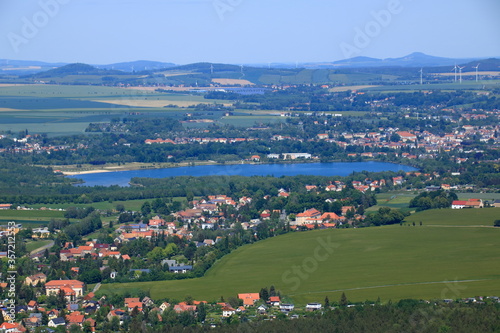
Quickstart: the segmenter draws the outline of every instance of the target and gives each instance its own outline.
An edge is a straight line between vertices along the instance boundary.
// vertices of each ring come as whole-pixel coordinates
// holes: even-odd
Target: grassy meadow
[[[423,220],[423,226],[391,226],[356,229],[337,229],[292,233],[241,247],[215,264],[201,279],[115,284],[102,285],[100,293],[117,293],[142,289],[149,290],[153,298],[168,298],[182,300],[187,294],[199,300],[217,300],[222,296],[226,298],[245,292],[257,292],[263,287],[275,286],[283,295],[290,296],[297,305],[317,301],[322,302],[327,295],[330,300],[337,300],[343,291],[353,301],[376,300],[378,296],[384,301],[408,298],[427,299],[459,298],[481,295],[500,295],[500,267],[496,264],[500,258],[499,242],[500,228],[484,227],[499,210],[487,209],[455,212],[450,209],[428,211],[415,214],[408,218],[408,222]]]

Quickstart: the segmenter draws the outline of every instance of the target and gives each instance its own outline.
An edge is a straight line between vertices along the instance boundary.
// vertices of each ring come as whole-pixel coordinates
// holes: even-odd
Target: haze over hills
[[[346,68],[366,68],[389,67],[429,67],[450,66],[467,63],[473,61],[478,61],[485,58],[449,58],[437,57],[418,52],[416,52],[403,57],[382,59],[361,56],[332,62],[291,63],[248,64],[244,66],[279,68],[335,69]],[[0,59],[0,74],[27,75],[45,71],[69,64],[67,63],[50,63],[38,61]],[[191,66],[189,65],[177,65],[173,63],[144,60],[125,62],[102,65],[92,64],[98,68],[103,69],[118,70],[126,72],[134,72],[147,71],[178,67]]]

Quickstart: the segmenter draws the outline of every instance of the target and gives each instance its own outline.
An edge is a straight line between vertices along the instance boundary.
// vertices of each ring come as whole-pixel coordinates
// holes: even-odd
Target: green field
[[[411,192],[404,191],[402,192],[395,192],[381,193],[376,195],[377,201],[377,205],[371,207],[367,209],[367,212],[372,212],[377,211],[381,207],[387,207],[400,210],[406,212],[408,212],[415,209],[409,209],[409,203],[416,195]]]
[[[405,221],[419,223],[421,220],[427,226],[484,226],[491,227],[496,219],[500,219],[500,208],[485,208],[481,209],[444,209],[426,210],[410,216],[405,219]]]
[[[257,116],[259,117],[253,116],[230,116],[224,117],[220,120],[221,123],[235,126],[240,127],[250,127],[260,123],[264,124],[284,122],[286,121],[286,118],[278,116]]]
[[[461,84],[457,83],[448,83],[426,84],[421,85],[419,84],[408,85],[392,86],[384,86],[368,88],[364,89],[366,91],[406,91],[410,92],[422,90],[433,90],[437,89],[444,90],[482,90],[484,86],[489,89],[496,88],[500,86],[500,80],[486,80],[484,81],[480,81],[477,83],[474,81],[465,81]]]
[[[46,133],[51,136],[82,134],[91,122],[109,122],[113,119],[124,117],[167,117],[180,118],[193,110],[179,107],[164,107],[168,105],[177,105],[184,106],[202,103],[227,103],[227,101],[219,100],[207,100],[199,94],[190,94],[170,93],[117,88],[113,87],[77,85],[22,85],[20,86],[0,86],[0,132],[10,131],[15,133],[27,129],[31,133]]]
[[[51,243],[53,241],[49,240],[40,240],[38,241],[31,241],[26,244],[26,250],[29,252],[44,246]]]
[[[275,286],[283,295],[290,296],[297,305],[313,301],[322,302],[327,295],[330,300],[338,300],[343,290],[351,301],[375,300],[379,296],[383,301],[407,298],[428,299],[458,298],[482,295],[500,295],[500,267],[496,264],[500,259],[499,240],[500,228],[481,227],[479,223],[489,225],[495,209],[483,209],[472,212],[453,212],[449,210],[428,211],[414,215],[407,220],[423,221],[423,226],[393,226],[352,229],[321,230],[288,234],[242,247],[222,259],[211,268],[203,278],[186,280],[102,285],[100,292],[112,293],[143,289],[148,289],[153,298],[169,298],[181,300],[190,295],[199,300],[218,300],[222,295],[226,298],[240,293],[257,292],[263,287]],[[323,242],[329,244],[329,253],[322,247]],[[458,220],[459,213],[472,215]],[[456,225],[467,225],[470,227],[452,227]],[[292,271],[301,266],[299,273]]]
[[[115,209],[118,204],[123,204],[126,210],[135,211],[139,211],[146,200],[150,202],[154,199],[137,199],[139,200],[115,201],[111,202],[107,201],[103,202],[95,202],[88,204],[77,204],[71,203],[51,204],[50,205],[44,204],[40,204],[30,205],[30,207],[36,209],[43,207],[47,207],[53,209],[65,209],[69,207],[88,207],[92,206],[96,209],[105,210],[111,210]],[[181,197],[175,197],[171,199],[174,201],[185,201],[185,198]],[[58,217],[63,217],[63,212],[55,212]],[[37,210],[35,210],[35,212],[40,212]],[[3,218],[1,214],[0,218]]]
[[[497,199],[500,199],[500,193],[457,193],[459,200],[465,200],[473,198],[481,199],[485,201],[493,201]]]
[[[10,219],[37,220],[45,220],[48,218],[63,218],[63,211],[35,210],[0,210],[0,219],[6,220]]]

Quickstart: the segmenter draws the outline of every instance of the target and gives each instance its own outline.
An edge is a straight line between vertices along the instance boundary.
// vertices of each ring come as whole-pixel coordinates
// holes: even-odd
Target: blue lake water
[[[131,179],[135,177],[152,178],[161,178],[181,176],[235,175],[246,176],[272,176],[276,177],[285,176],[306,175],[329,176],[347,176],[354,172],[367,171],[373,172],[390,171],[415,171],[415,168],[409,166],[390,163],[369,161],[371,162],[343,162],[321,163],[279,164],[261,164],[253,165],[249,164],[233,165],[215,165],[171,168],[110,172],[70,176],[68,177],[81,179],[85,182],[83,186],[109,186],[113,185],[128,186]]]

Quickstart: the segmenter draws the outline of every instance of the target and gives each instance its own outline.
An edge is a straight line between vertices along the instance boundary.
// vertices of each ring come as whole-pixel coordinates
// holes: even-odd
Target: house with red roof
[[[13,323],[5,322],[0,325],[0,331],[7,333],[13,333],[22,332],[26,332],[26,328],[25,328],[19,323]]]
[[[278,296],[271,296],[270,298],[269,296],[269,301],[268,303],[273,306],[279,306],[280,304],[280,297]]]
[[[143,307],[143,303],[139,301],[137,302],[130,302],[126,305],[129,312],[131,312],[133,311],[136,306],[139,312],[140,310],[142,313]]]
[[[174,311],[177,313],[183,312],[186,311],[190,311],[194,312],[197,310],[197,306],[195,305],[189,305],[185,302],[181,302],[181,303],[175,305],[174,307]]]
[[[76,311],[66,316],[66,321],[69,326],[73,325],[77,325],[81,327],[83,327],[83,324],[85,320],[85,316],[78,311]]]
[[[402,142],[410,141],[414,141],[418,138],[417,137],[415,134],[405,131],[397,131],[399,132],[395,132],[400,136]]]
[[[455,209],[472,208],[483,208],[484,206],[484,202],[480,199],[470,199],[468,200],[458,200],[452,201],[451,209]]]
[[[235,314],[236,312],[236,310],[230,306],[227,305],[222,307],[222,317],[230,317],[230,316]]]
[[[60,291],[63,291],[67,300],[70,301],[74,301],[78,297],[83,296],[85,287],[85,283],[77,280],[53,280],[45,283],[46,293],[47,296],[54,295],[58,295]]]
[[[238,294],[238,298],[243,300],[243,305],[246,307],[251,306],[255,305],[253,304],[260,299],[260,297],[259,293],[241,293],[243,294]]]
[[[318,218],[321,216],[321,212],[314,208],[306,210],[302,213],[300,213],[296,215],[296,221],[291,224],[298,225],[303,225],[307,223],[309,223],[316,218]]]

